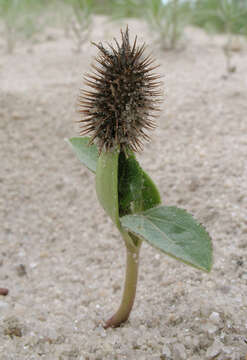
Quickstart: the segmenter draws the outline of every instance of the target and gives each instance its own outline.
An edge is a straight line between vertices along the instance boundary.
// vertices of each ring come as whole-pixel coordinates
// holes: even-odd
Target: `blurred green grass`
[[[182,35],[184,28],[188,23],[203,28],[207,31],[229,33],[247,35],[247,0],[0,0],[0,30],[6,40],[7,51],[12,52],[17,41],[25,39],[32,39],[35,35],[43,30],[47,26],[62,26],[67,33],[71,31],[77,44],[79,50],[82,43],[89,32],[92,14],[107,15],[111,21],[124,18],[140,18],[147,22],[150,26],[159,36],[161,43],[163,40],[163,47],[174,48]]]
[[[194,12],[193,19],[194,24],[212,32],[230,32],[234,34],[238,34],[247,35],[247,0],[196,0],[193,11]]]

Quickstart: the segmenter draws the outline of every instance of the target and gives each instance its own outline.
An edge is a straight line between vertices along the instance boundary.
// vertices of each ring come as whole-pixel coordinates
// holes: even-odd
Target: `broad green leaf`
[[[129,154],[128,158],[126,158],[124,153],[121,153],[119,157],[118,189],[119,199],[119,212],[120,216],[143,211],[148,209],[157,205],[161,202],[159,193],[155,185],[150,178],[143,170],[136,159],[133,153]]]
[[[93,144],[89,145],[90,138],[88,137],[74,137],[67,140],[70,145],[71,145],[73,150],[77,156],[80,161],[90,170],[95,173],[96,173],[96,169],[98,157],[98,150],[97,146]]]
[[[116,151],[111,151],[106,152],[102,151],[101,155],[99,157],[97,162],[96,177],[96,190],[99,202],[102,206],[106,212],[111,218],[118,228],[120,227],[119,219],[118,196],[118,163],[119,153],[116,149]]]
[[[210,271],[212,264],[212,246],[210,237],[202,225],[198,224],[192,216],[184,210],[174,207],[159,206],[148,210],[138,214],[123,216],[125,217],[120,218],[121,225],[128,231],[132,232],[148,242],[153,246],[173,257],[195,267],[205,271]]]

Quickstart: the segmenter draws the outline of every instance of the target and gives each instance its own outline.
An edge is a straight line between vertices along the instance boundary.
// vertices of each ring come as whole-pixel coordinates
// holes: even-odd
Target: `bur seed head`
[[[155,117],[154,113],[159,110],[157,105],[160,101],[161,94],[160,88],[159,76],[151,72],[158,66],[151,66],[154,61],[150,56],[144,56],[145,44],[138,46],[136,37],[132,46],[130,44],[128,26],[124,32],[121,31],[121,44],[119,44],[115,38],[115,47],[108,43],[108,49],[104,48],[101,43],[97,44],[93,43],[98,49],[99,53],[96,59],[97,64],[92,65],[94,72],[86,76],[85,83],[91,89],[82,91],[79,100],[79,111],[83,116],[80,121],[81,125],[81,135],[91,134],[91,143],[96,141],[100,150],[112,150],[118,147],[122,151],[130,150],[137,151],[141,149],[143,140],[150,140],[146,132],[154,128],[155,124],[151,117]]]

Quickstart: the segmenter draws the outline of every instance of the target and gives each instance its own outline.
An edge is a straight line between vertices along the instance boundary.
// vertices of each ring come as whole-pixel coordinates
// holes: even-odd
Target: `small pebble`
[[[165,344],[163,347],[162,352],[163,359],[164,357],[165,359],[170,357],[171,356],[171,352],[169,347]]]
[[[215,324],[209,323],[207,323],[202,326],[202,327],[204,331],[208,332],[208,334],[214,334],[217,330],[217,328]]]
[[[220,341],[216,339],[212,345],[207,349],[206,355],[206,359],[210,360],[215,358],[216,356],[220,354],[222,350],[222,346],[223,346],[221,342]]]
[[[189,186],[188,186],[190,191],[193,192],[195,192],[200,186],[200,182],[199,178],[196,177],[192,177],[190,181]]]
[[[244,272],[241,277],[243,280],[247,280],[247,272]]]
[[[16,266],[17,275],[21,277],[22,277],[26,275],[27,275],[26,269],[25,265],[21,264],[18,264],[20,265]]]
[[[1,301],[0,302],[0,313],[2,309],[3,311],[7,310],[9,308],[9,304],[5,302]]]
[[[22,115],[16,112],[14,112],[12,113],[12,117],[14,120],[18,120],[22,118]]]
[[[9,292],[10,291],[6,288],[0,288],[0,295],[5,296],[7,296]]]
[[[212,312],[210,316],[209,315],[209,320],[213,322],[215,324],[219,324],[221,320],[220,318],[220,314],[216,312]]]
[[[27,310],[27,307],[17,302],[16,302],[14,306],[15,311],[15,315],[19,316],[20,317],[25,317],[25,314]]]
[[[180,360],[186,360],[187,358],[186,351],[184,345],[180,343],[176,343],[173,347],[174,355],[175,359]]]

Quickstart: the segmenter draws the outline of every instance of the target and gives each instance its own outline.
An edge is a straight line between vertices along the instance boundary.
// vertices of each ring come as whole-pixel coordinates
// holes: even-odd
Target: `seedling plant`
[[[151,27],[159,36],[158,40],[163,50],[170,49],[174,49],[177,47],[182,36],[185,25],[189,22],[189,3],[181,3],[180,0],[170,0],[165,3],[160,0],[155,0],[151,1],[147,1],[146,12],[146,18]]]
[[[225,33],[227,38],[225,43],[222,48],[226,61],[226,67],[227,73],[231,73],[235,71],[236,67],[232,63],[232,51],[234,38],[234,34],[247,34],[247,6],[246,2],[238,0],[201,0],[197,1],[194,12],[195,23],[198,25],[204,25],[205,28],[210,31],[215,30],[221,31]]]
[[[107,49],[100,43],[94,45],[98,48],[99,53],[96,59],[97,65],[93,65],[94,72],[86,76],[85,82],[89,89],[83,90],[79,102],[82,128],[81,135],[89,134],[92,136],[75,137],[68,140],[79,160],[90,170],[95,174],[98,200],[121,234],[126,248],[127,256],[125,281],[121,303],[116,313],[105,322],[104,327],[117,327],[127,320],[134,304],[138,275],[139,255],[143,240],[159,250],[176,259],[203,271],[210,271],[212,263],[212,249],[211,240],[205,229],[188,213],[184,210],[173,206],[162,206],[159,191],[150,177],[142,168],[136,158],[135,153],[143,148],[143,142],[149,139],[147,131],[153,129],[155,125],[153,118],[161,98],[159,75],[153,72],[157,67],[150,56],[145,56],[145,44],[138,46],[136,37],[131,46],[128,27],[125,32],[121,32],[121,44],[114,38],[115,46],[109,43]]]
[[[80,52],[83,44],[87,39],[89,35],[93,8],[93,0],[66,0],[66,3],[71,7],[72,11],[72,15],[70,19],[68,19],[70,27],[73,33],[73,38],[76,44],[75,52]]]
[[[0,0],[0,19],[3,24],[3,28],[4,36],[6,40],[6,50],[9,54],[13,53],[15,47],[18,40],[23,38],[28,40],[32,39],[34,35],[40,32],[42,25],[39,19],[39,16],[42,11],[41,5],[38,1],[34,0]]]
[[[6,0],[2,0],[0,3],[0,16],[3,23],[3,26],[4,36],[6,40],[6,49],[7,53],[12,53],[16,44],[16,35],[18,31],[18,29],[20,25],[20,18],[21,6],[20,1]]]

